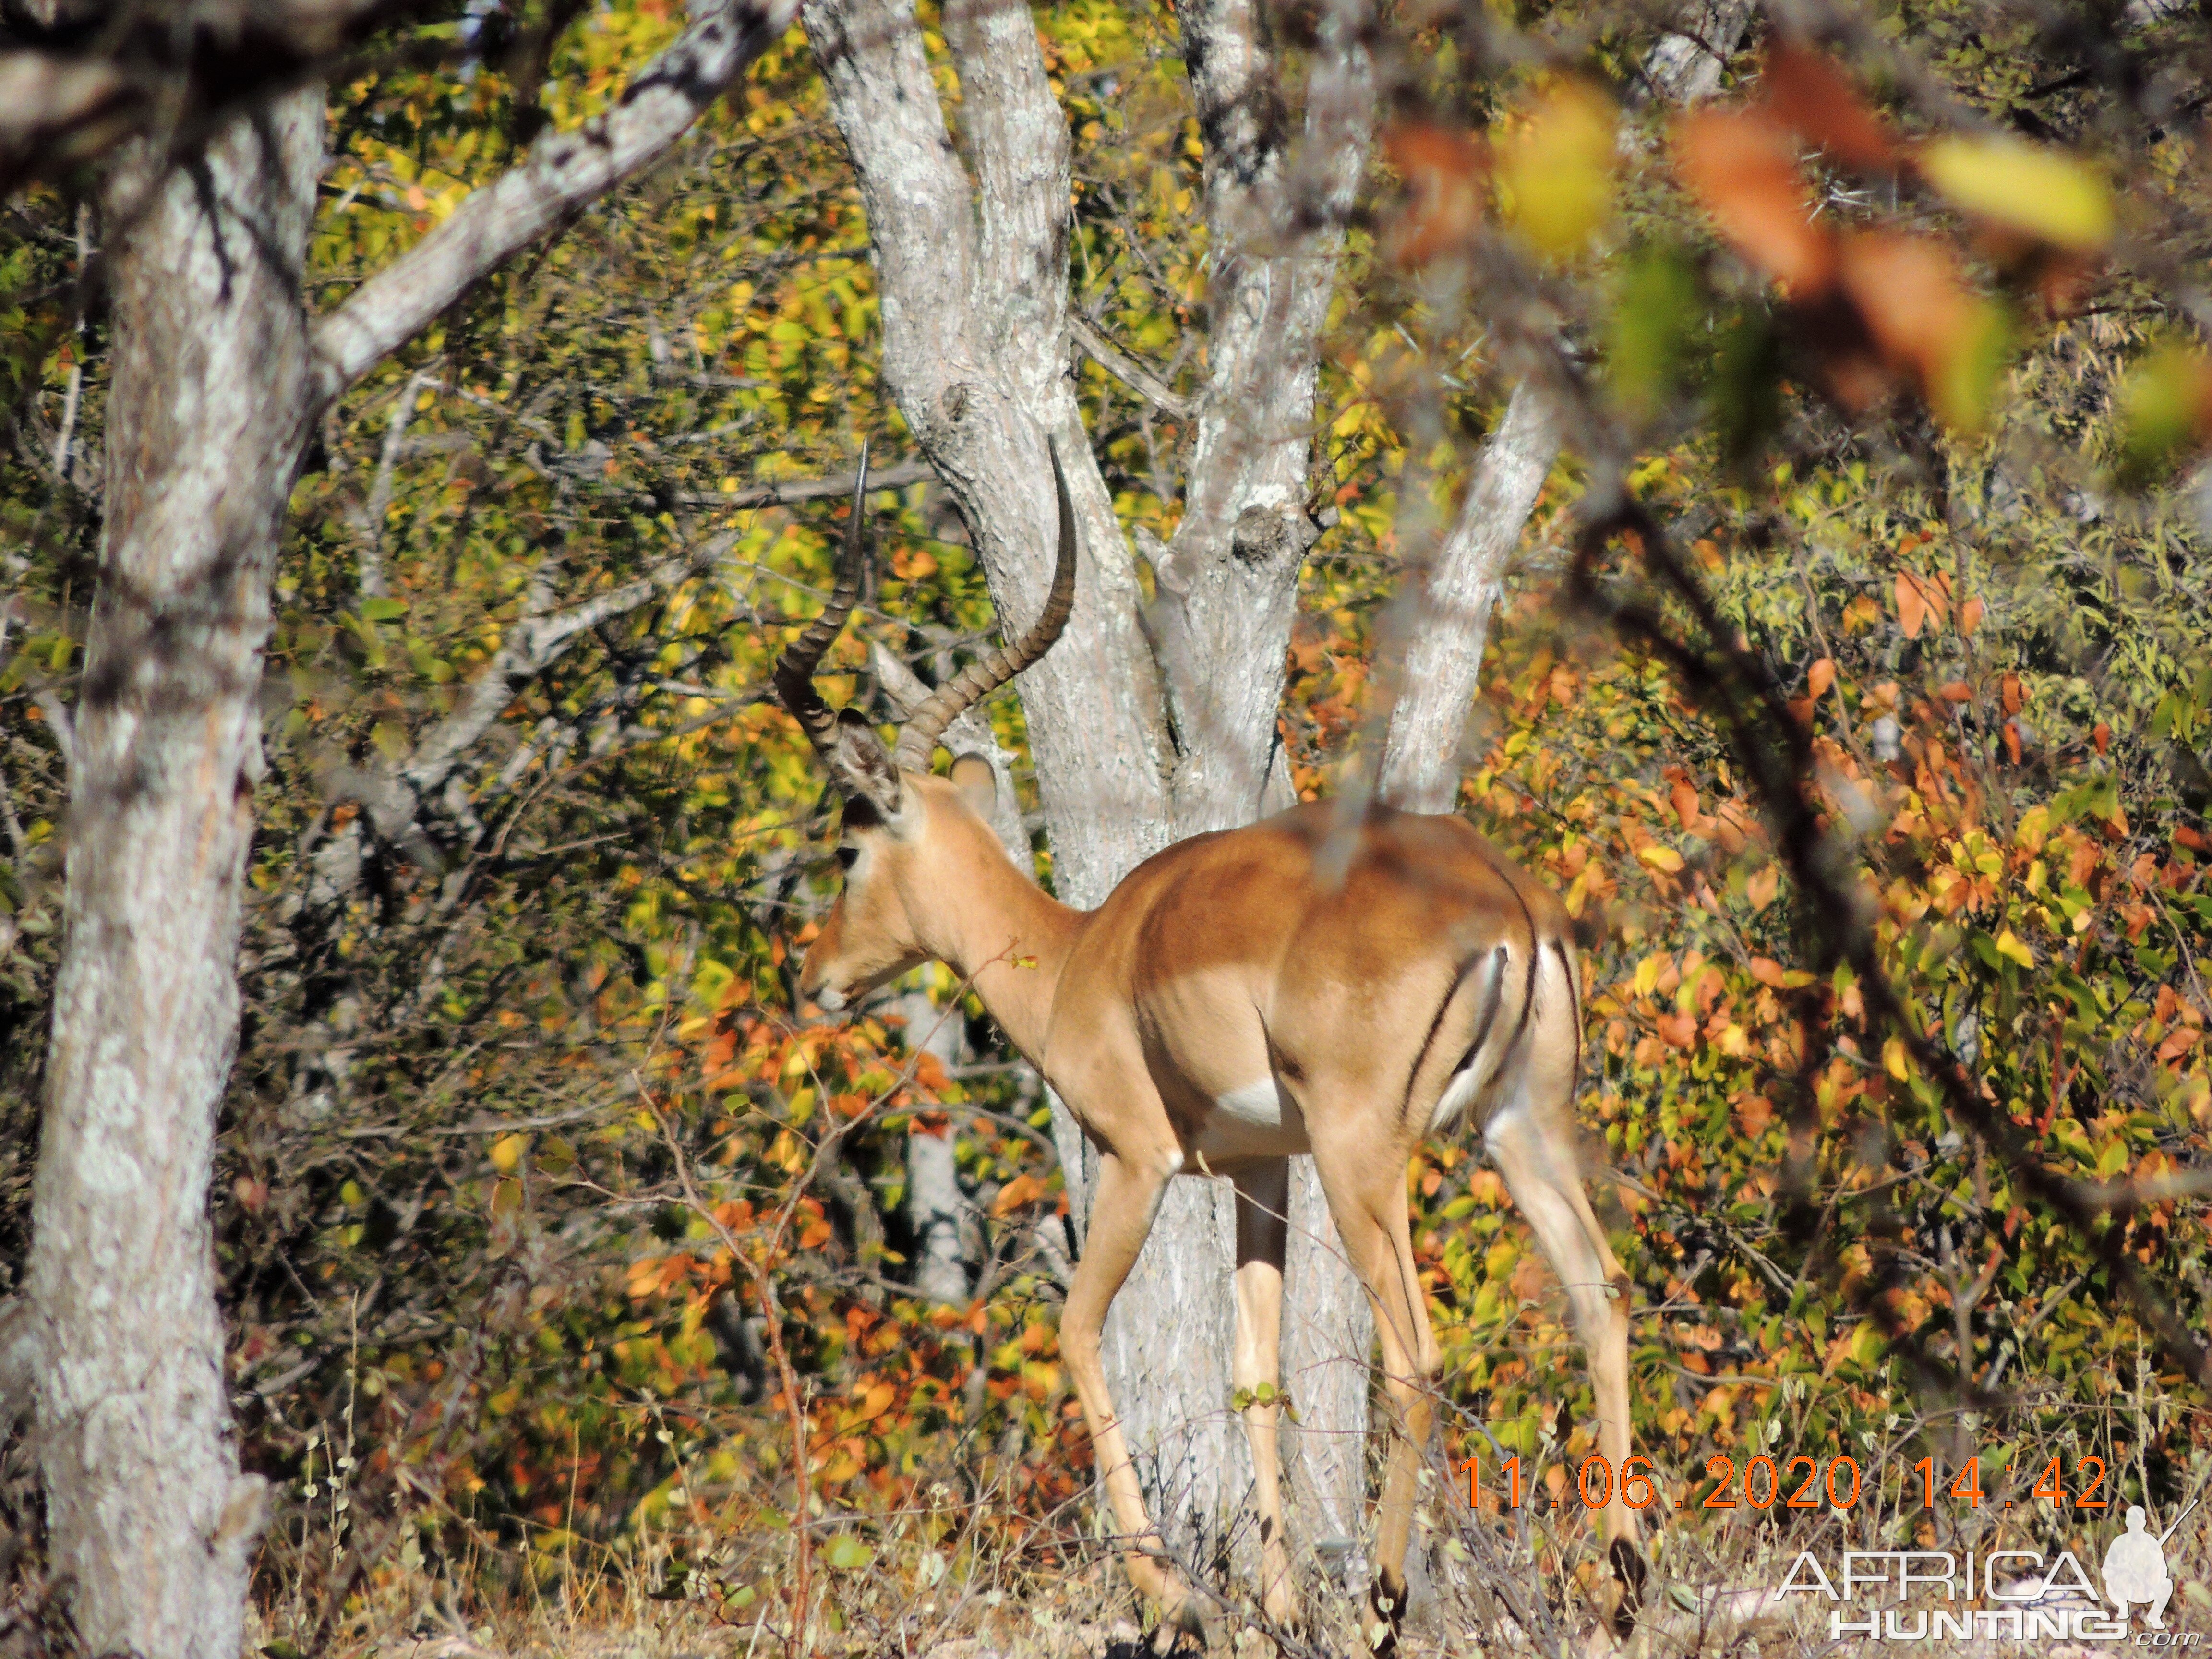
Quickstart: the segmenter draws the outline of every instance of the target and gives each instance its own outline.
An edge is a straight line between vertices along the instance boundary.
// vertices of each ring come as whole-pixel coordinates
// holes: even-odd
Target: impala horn
[[[772,675],[778,696],[802,728],[818,755],[831,760],[838,720],[813,684],[812,676],[821,659],[840,634],[857,599],[866,549],[864,507],[867,477],[868,446],[865,438],[861,447],[851,519],[831,593],[823,611],[780,657]]]
[[[915,709],[899,735],[894,754],[895,765],[902,771],[927,774],[939,738],[953,720],[1039,659],[1060,637],[1072,612],[1075,588],[1077,548],[1073,508],[1055,443],[1048,440],[1058,503],[1058,546],[1052,584],[1043,611],[1032,628],[1017,641],[968,666],[947,684],[936,690]]]

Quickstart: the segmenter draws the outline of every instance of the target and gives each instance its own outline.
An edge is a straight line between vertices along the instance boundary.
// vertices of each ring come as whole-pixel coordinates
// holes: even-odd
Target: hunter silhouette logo
[[[2073,1552],[2009,1548],[1959,1553],[1933,1549],[1844,1552],[1833,1571],[1811,1552],[1800,1552],[1780,1586],[1765,1595],[1767,1604],[1778,1607],[1792,1595],[1813,1595],[1830,1602],[1826,1623],[1831,1642],[1856,1638],[1887,1644],[1946,1644],[1970,1640],[2020,1643],[2125,1644],[2140,1647],[2197,1650],[2204,1646],[2204,1632],[2169,1631],[2165,1613],[2178,1586],[2166,1564],[2164,1548],[2198,1506],[2193,1500],[2162,1533],[2152,1534],[2143,1506],[2126,1510],[2124,1528],[2108,1546],[2102,1562],[2103,1597],[2083,1563]],[[2133,1614],[2140,1608],[2145,1628],[2133,1629]]]
[[[2101,1568],[2107,1596],[2123,1621],[2128,1618],[2132,1605],[2141,1604],[2148,1609],[2146,1623],[2152,1630],[2164,1629],[2164,1612],[2175,1588],[2164,1559],[2164,1545],[2197,1505],[2194,1500],[2164,1532],[2153,1537],[2146,1529],[2146,1512],[2142,1506],[2130,1506],[2125,1516],[2126,1530],[2112,1541]]]

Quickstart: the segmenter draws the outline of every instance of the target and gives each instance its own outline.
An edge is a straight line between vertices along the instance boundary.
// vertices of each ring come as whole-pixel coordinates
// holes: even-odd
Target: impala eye
[[[840,865],[848,873],[860,857],[860,848],[851,845],[841,845],[836,850],[836,855]]]

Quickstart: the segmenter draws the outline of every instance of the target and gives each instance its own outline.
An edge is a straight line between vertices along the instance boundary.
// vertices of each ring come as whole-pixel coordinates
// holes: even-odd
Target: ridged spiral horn
[[[1059,638],[1072,612],[1075,589],[1077,549],[1073,507],[1055,443],[1048,441],[1058,502],[1058,543],[1053,582],[1043,610],[1035,624],[1018,641],[969,665],[915,709],[898,737],[893,759],[899,770],[927,774],[936,744],[947,726],[971,707],[1038,660]]]
[[[830,757],[838,720],[814,685],[812,677],[819,661],[842,629],[857,599],[866,551],[864,502],[866,490],[868,445],[863,439],[850,522],[831,593],[823,611],[780,657],[773,672],[773,683],[780,699],[804,730],[818,754]]]

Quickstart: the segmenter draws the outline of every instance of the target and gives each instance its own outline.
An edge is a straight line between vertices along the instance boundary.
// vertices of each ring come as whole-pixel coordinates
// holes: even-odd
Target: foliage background
[[[587,1599],[610,1583],[701,1604],[729,1622],[787,1617],[794,1515],[837,1588],[832,1616],[865,1628],[876,1597],[1095,1557],[1079,1500],[1089,1457],[1056,1358],[1056,1302],[1067,1255],[1042,1100],[941,970],[926,975],[953,1061],[921,1051],[913,1000],[839,1026],[794,1018],[793,953],[826,902],[825,804],[804,743],[763,700],[769,660],[814,610],[846,509],[833,490],[760,507],[761,491],[902,453],[896,417],[878,399],[867,240],[849,177],[796,33],[653,175],[484,286],[332,416],[298,485],[270,657],[268,766],[246,956],[247,1022],[225,1127],[218,1244],[249,1462],[279,1483],[266,1614],[307,1647],[433,1584],[432,1597]],[[1855,406],[1836,392],[1839,349],[1778,296],[1741,240],[1717,236],[1669,164],[1664,121],[1630,99],[1628,160],[1565,231],[1503,167],[1504,234],[1593,364],[1597,406],[1634,439],[1638,492],[1809,734],[1832,854],[1877,918],[1881,957],[1911,1011],[2051,1169],[2100,1186],[2111,1212],[2092,1237],[2069,1225],[1961,1125],[1845,969],[1809,973],[1805,914],[1720,714],[1589,601],[1635,582],[1633,561],[1577,549],[1583,455],[1555,470],[1492,633],[1462,808],[1553,884],[1586,931],[1587,1115],[1615,1244],[1637,1282],[1636,1429],[1660,1472],[1671,1538],[1663,1561],[1738,1534],[1828,1528],[1855,1541],[2083,1540],[2109,1515],[2031,1495],[2049,1459],[2071,1498],[2089,1457],[2106,1495],[2171,1513],[2212,1479],[2199,1385],[2118,1293],[2114,1257],[2148,1273],[2200,1339],[2211,1303],[2200,1180],[2212,1103],[2201,974],[2210,653],[2200,488],[2187,469],[2199,370],[2166,284],[2202,240],[2199,139],[2119,76],[2075,71],[2100,42],[2185,78],[2204,61],[2203,24],[2148,10],[2090,41],[2027,9],[1960,4],[1879,15],[1866,26],[1926,73],[1970,119],[2070,146],[2130,181],[2111,261],[2081,270],[2066,303],[1988,235],[1966,249],[2007,348],[1965,405],[1935,396],[1951,365],[1890,365],[1903,389]],[[1437,252],[1472,225],[1447,222],[1408,136],[1449,120],[1498,142],[1544,143],[1562,65],[1632,90],[1651,21],[1624,9],[1530,9],[1521,59],[1481,56],[1449,25],[1423,39],[1425,103],[1397,128],[1336,323],[1324,393],[1338,518],[1308,564],[1283,726],[1302,793],[1353,786],[1388,692],[1389,613],[1508,387]],[[0,512],[14,580],[1,669],[4,1229],[21,1261],[58,904],[64,766],[54,718],[77,661],[97,538],[104,335],[70,311],[86,245],[73,197],[33,197],[5,226],[12,442],[0,453]],[[426,32],[474,53],[459,70],[390,64],[335,98],[313,274],[326,305],[495,173],[544,123],[602,107],[678,21],[664,3],[545,15],[473,7]],[[1072,3],[1039,15],[1078,149],[1081,308],[1169,385],[1203,313],[1206,250],[1194,238],[1196,149],[1171,17]],[[1589,1453],[1590,1403],[1555,1291],[1485,1165],[1463,1138],[1408,1173],[1455,1407],[1442,1455],[1521,1453],[1537,1478],[1534,1550],[1547,1585],[1588,1570],[1566,1474]],[[995,626],[963,532],[927,482],[871,495],[881,559],[829,690],[893,718],[865,647],[878,641],[938,680]],[[606,613],[528,676],[404,835],[376,823],[365,781],[424,754],[532,618],[598,599]],[[1084,360],[1077,365],[1126,526],[1166,533],[1186,422]],[[950,1135],[973,1211],[975,1297],[933,1307],[913,1293],[910,1137]],[[1848,1516],[1706,1508],[1708,1459],[1856,1457],[1867,1495]],[[1819,164],[1809,176],[1826,221],[1959,236],[1956,210],[1925,190],[1899,200]],[[1862,33],[1841,42],[1909,131],[1927,100]],[[1919,1504],[1910,1465],[1978,1466],[1980,1503]],[[1439,1489],[1439,1559],[1486,1532]],[[11,1519],[33,1526],[16,1451]]]

